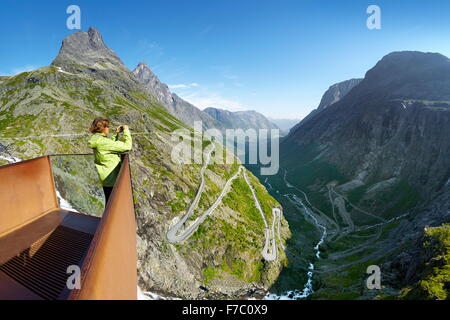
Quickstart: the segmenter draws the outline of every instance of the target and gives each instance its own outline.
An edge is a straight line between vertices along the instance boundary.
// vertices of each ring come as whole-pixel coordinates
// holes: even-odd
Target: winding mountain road
[[[270,230],[267,220],[256,195],[256,193],[248,178],[247,174],[243,166],[240,166],[238,170],[226,183],[219,196],[211,207],[210,207],[179,235],[178,234],[179,230],[185,225],[186,221],[190,218],[197,207],[204,190],[205,183],[205,179],[204,175],[207,167],[211,159],[211,155],[215,148],[213,142],[206,151],[206,160],[200,172],[201,178],[201,182],[197,193],[186,214],[170,228],[166,235],[168,241],[172,243],[178,243],[183,241],[190,237],[197,229],[200,224],[216,209],[221,202],[223,198],[229,191],[234,180],[243,172],[244,178],[252,193],[255,205],[260,213],[265,225],[265,244],[261,252],[264,259],[268,261],[275,261],[278,257],[276,237],[278,235],[279,242],[282,248],[286,248],[282,245],[280,229],[282,211],[278,208],[272,208],[273,216],[272,227]],[[277,234],[275,231],[275,226],[276,222],[278,227]]]
[[[268,261],[273,261],[277,259],[278,255],[276,242],[275,225],[277,219],[278,221],[278,234],[280,243],[281,243],[280,230],[281,210],[278,208],[272,208],[273,215],[272,220],[272,227],[270,230],[268,224],[263,211],[261,207],[255,191],[248,178],[245,170],[244,172],[244,178],[252,193],[256,207],[260,213],[264,222],[265,226],[265,244],[262,253],[263,257]],[[270,242],[270,233],[272,233],[272,239]],[[271,241],[271,252],[269,252],[270,243]],[[284,250],[284,246],[282,245],[282,246]]]

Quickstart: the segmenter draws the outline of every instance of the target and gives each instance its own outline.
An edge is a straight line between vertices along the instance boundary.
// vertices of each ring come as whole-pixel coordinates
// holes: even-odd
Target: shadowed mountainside
[[[366,266],[373,264],[382,265],[386,283],[398,289],[417,279],[411,276],[418,267],[417,257],[425,227],[439,225],[450,220],[450,204],[447,183],[450,173],[450,59],[440,54],[405,51],[391,53],[382,58],[348,93],[329,105],[325,104],[295,127],[281,144],[280,150],[282,171],[286,168],[289,182],[307,194],[311,203],[327,216],[329,236],[322,249],[324,258],[319,265],[321,288],[313,297],[324,298],[339,295],[339,288],[346,287],[346,295],[373,297],[358,275],[364,275]],[[329,101],[327,92],[322,101]]]

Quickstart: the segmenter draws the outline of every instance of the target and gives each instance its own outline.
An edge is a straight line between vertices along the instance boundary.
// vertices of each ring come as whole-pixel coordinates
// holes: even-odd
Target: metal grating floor
[[[23,251],[18,255],[0,266],[0,270],[19,283],[44,299],[53,300],[59,297],[66,287],[66,282],[69,275],[66,272],[68,266],[73,265],[81,266],[82,260],[87,252],[92,239],[93,235],[79,231],[60,225],[53,231],[37,241],[29,248]]]

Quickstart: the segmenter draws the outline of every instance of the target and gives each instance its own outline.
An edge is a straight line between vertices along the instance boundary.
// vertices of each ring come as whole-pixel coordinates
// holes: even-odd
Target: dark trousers
[[[113,187],[104,187],[106,186],[103,187],[105,198],[105,208],[110,196],[113,189]]]

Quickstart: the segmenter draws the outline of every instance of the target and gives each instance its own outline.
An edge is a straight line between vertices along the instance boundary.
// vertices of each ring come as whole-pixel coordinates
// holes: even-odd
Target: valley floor
[[[408,214],[403,214],[387,219],[378,216],[362,209],[350,202],[348,198],[337,192],[332,184],[327,185],[328,193],[329,210],[320,209],[312,204],[306,192],[295,186],[295,181],[289,181],[289,172],[281,169],[278,175],[261,179],[269,191],[283,206],[294,236],[290,240],[286,249],[290,263],[271,290],[270,299],[301,299],[305,298],[320,299],[343,299],[372,298],[381,292],[369,292],[365,286],[366,270],[368,266],[380,263],[385,256],[399,248],[390,242],[384,242],[390,232]],[[368,219],[363,224],[355,216],[365,215]]]

